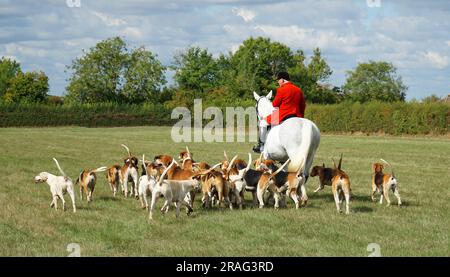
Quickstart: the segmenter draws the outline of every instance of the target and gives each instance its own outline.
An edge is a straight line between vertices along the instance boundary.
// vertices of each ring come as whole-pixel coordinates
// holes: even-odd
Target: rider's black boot
[[[258,142],[258,144],[253,146],[253,149],[252,150],[256,153],[261,153],[261,148],[263,144],[260,142]]]

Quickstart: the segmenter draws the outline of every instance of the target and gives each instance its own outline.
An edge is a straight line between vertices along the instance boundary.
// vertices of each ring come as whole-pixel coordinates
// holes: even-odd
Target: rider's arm
[[[276,94],[275,98],[272,103],[273,107],[279,107],[281,105],[282,101],[282,95],[281,90],[278,89]]]

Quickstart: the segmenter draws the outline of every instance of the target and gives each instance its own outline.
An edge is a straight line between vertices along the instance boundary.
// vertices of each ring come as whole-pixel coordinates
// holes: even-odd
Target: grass
[[[125,152],[119,145],[124,142],[139,158],[144,152],[148,158],[163,153],[175,155],[186,145],[173,143],[170,138],[170,127],[100,128],[63,127],[59,128],[16,128],[0,129],[0,144],[2,148],[0,159],[0,256],[68,256],[67,244],[79,243],[82,256],[368,256],[367,246],[371,243],[379,243],[382,256],[450,256],[449,219],[450,140],[446,138],[337,136],[323,135],[314,164],[331,163],[331,157],[337,157],[344,152],[343,168],[350,175],[354,197],[351,205],[352,213],[348,216],[337,213],[329,186],[317,194],[312,193],[317,185],[317,179],[309,179],[307,187],[310,200],[306,208],[295,210],[291,201],[287,208],[276,211],[272,208],[235,210],[203,209],[197,197],[192,218],[183,214],[176,220],[173,207],[165,217],[158,213],[151,224],[146,221],[148,214],[139,208],[139,201],[121,197],[113,198],[103,174],[99,175],[92,204],[79,201],[78,187],[76,196],[78,211],[74,215],[70,209],[64,212],[48,208],[51,200],[48,184],[33,184],[33,177],[42,171],[59,173],[51,158],[56,156],[65,172],[74,179],[83,168],[92,168],[121,162]],[[390,196],[395,205],[388,207],[370,202],[371,163],[383,158],[394,164],[404,206],[397,208],[395,197]],[[213,163],[222,159],[222,152],[225,148],[230,155],[237,154],[244,158],[251,147],[251,143],[188,143],[196,159]],[[247,204],[251,204],[251,195],[246,195]]]

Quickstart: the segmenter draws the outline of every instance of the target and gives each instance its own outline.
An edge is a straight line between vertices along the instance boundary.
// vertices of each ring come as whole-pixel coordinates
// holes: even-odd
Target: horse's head
[[[271,91],[265,96],[261,96],[259,95],[255,92],[253,92],[254,97],[256,101],[256,106],[255,106],[259,121],[260,121],[260,125],[267,125],[267,122],[263,119],[272,113],[274,109],[274,108],[270,99],[272,98],[272,91]]]

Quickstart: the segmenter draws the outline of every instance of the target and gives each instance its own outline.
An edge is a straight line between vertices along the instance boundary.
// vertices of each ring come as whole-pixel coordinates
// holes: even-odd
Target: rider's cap
[[[282,71],[278,73],[277,76],[277,80],[282,79],[289,81],[290,81],[290,77],[288,73],[284,71]]]

